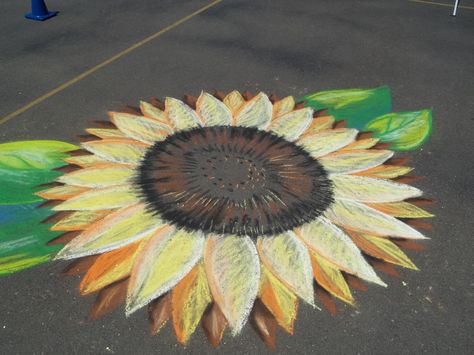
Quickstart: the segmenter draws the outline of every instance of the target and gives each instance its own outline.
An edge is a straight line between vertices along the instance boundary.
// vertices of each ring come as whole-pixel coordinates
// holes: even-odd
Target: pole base
[[[46,14],[42,15],[36,15],[32,13],[29,13],[25,15],[25,18],[33,20],[42,21],[44,21],[48,19],[57,15],[58,13],[58,11],[48,11]]]

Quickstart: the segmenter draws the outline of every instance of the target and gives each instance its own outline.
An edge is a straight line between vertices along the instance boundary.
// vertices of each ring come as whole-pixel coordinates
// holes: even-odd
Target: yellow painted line
[[[417,3],[427,4],[441,6],[449,7],[453,8],[454,6],[454,1],[452,4],[436,2],[421,0],[409,0],[409,1]],[[470,6],[460,5],[458,5],[458,8],[461,9],[465,9],[474,10],[474,7]]]
[[[196,11],[178,20],[172,24],[136,43],[108,59],[87,70],[70,80],[62,84],[45,94],[39,97],[15,111],[8,114],[0,119],[0,125],[5,123],[33,107],[39,104],[56,94],[62,91],[99,70],[105,66],[110,64],[149,42],[182,24],[210,8],[223,1],[221,0],[216,0],[202,7]]]

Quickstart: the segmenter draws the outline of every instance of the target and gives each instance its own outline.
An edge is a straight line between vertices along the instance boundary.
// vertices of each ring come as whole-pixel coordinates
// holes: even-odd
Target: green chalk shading
[[[6,275],[50,260],[54,255],[63,246],[57,245],[48,247],[47,242],[59,236],[61,232],[54,232],[49,230],[50,225],[41,222],[55,212],[48,208],[38,208],[38,204],[22,204],[14,205],[0,206],[0,275]]]
[[[43,199],[33,194],[42,189],[39,185],[52,182],[63,173],[51,170],[65,165],[64,158],[68,156],[66,152],[80,148],[72,144],[56,141],[20,141],[9,143],[0,144],[0,275],[7,275],[48,261],[61,249],[62,245],[48,246],[48,242],[61,234],[49,230],[50,226],[41,222],[54,213],[51,209],[37,207]]]
[[[29,257],[23,254],[19,254],[9,257],[0,257],[0,276],[5,276],[27,268],[35,266],[46,262],[51,260],[51,255],[46,255],[33,257]]]
[[[385,114],[367,123],[363,130],[375,132],[372,137],[379,138],[381,142],[389,143],[392,150],[404,151],[411,150],[418,148],[427,140],[431,133],[432,129],[432,117],[431,110],[420,110],[422,111],[394,113]]]
[[[39,185],[51,182],[62,173],[50,170],[65,165],[63,159],[67,156],[66,152],[80,148],[68,143],[56,141],[20,141],[16,142],[0,144],[0,204],[15,204],[30,203],[42,201],[43,200],[33,194],[41,189]]]
[[[386,86],[382,86],[374,89],[351,89],[322,91],[306,95],[299,99],[299,101],[305,101],[305,106],[314,108],[315,110],[327,109],[329,114],[333,116],[338,120],[346,120],[348,127],[355,128],[360,130],[370,121],[375,118],[390,112],[392,108],[390,89]]]

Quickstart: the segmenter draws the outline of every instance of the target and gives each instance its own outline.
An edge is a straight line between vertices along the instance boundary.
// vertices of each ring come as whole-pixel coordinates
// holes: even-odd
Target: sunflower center
[[[187,229],[216,233],[255,236],[276,234],[292,229],[312,220],[322,214],[332,201],[332,186],[326,172],[320,163],[299,146],[271,133],[253,128],[222,126],[200,128],[179,132],[156,144],[148,150],[140,166],[137,182],[150,208],[171,223]]]

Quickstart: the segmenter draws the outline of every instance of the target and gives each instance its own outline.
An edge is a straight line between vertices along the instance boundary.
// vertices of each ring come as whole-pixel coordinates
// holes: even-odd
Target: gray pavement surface
[[[457,18],[450,17],[450,8],[401,0],[224,1],[212,8],[0,126],[0,142],[28,139],[55,139],[75,142],[92,119],[104,119],[107,111],[137,104],[140,99],[169,96],[181,97],[183,93],[199,94],[201,90],[260,90],[298,96],[309,92],[337,88],[391,86],[395,110],[402,111],[433,107],[434,130],[430,141],[420,150],[411,154],[417,174],[427,178],[416,185],[439,202],[430,210],[437,215],[425,253],[408,252],[422,272],[402,271],[400,278],[381,275],[389,285],[387,289],[371,286],[366,293],[354,292],[359,306],[355,309],[338,303],[339,313],[335,316],[301,306],[294,337],[279,332],[277,354],[419,354],[469,354],[474,346],[473,218],[474,66],[474,10],[461,9]],[[0,4],[0,115],[8,114],[100,62],[205,5],[209,1],[115,0],[48,0],[49,9],[61,11],[57,17],[43,23],[23,19],[29,1],[2,0]],[[0,279],[0,354],[160,354],[182,353],[263,354],[268,352],[249,325],[236,339],[227,334],[220,347],[214,351],[199,328],[186,349],[176,344],[171,328],[167,326],[158,336],[149,337],[145,310],[126,318],[120,309],[95,322],[87,322],[86,316],[93,299],[80,297],[77,291],[79,278],[59,276],[64,263],[52,263]],[[461,5],[474,6],[473,1],[463,1]]]

